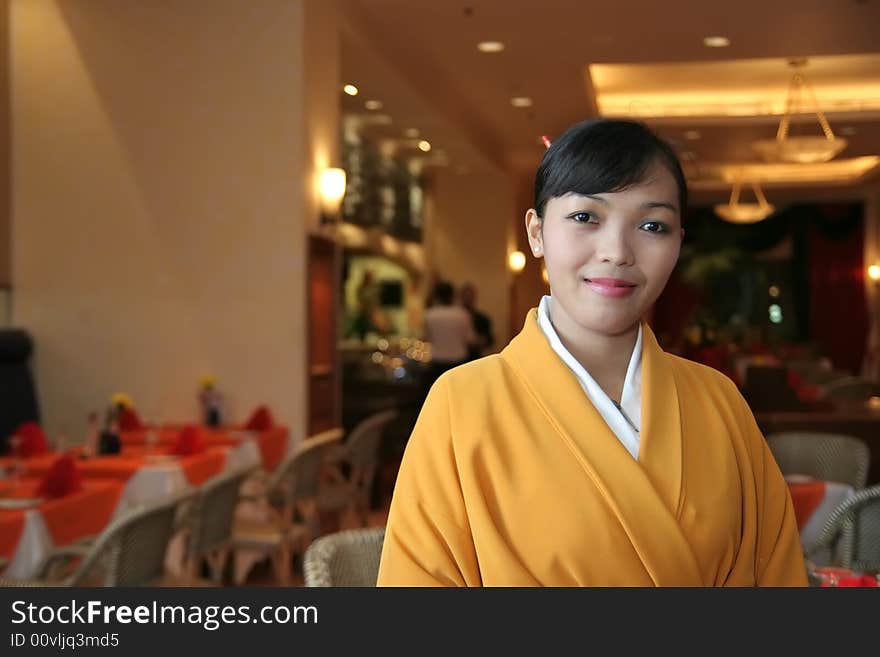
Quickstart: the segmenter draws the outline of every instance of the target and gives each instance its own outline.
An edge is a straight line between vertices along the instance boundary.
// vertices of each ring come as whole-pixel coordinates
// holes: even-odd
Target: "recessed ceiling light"
[[[528,107],[532,106],[533,102],[530,97],[513,97],[510,101],[512,106],[520,108]]]
[[[427,140],[423,140],[418,143],[418,147],[421,151],[426,152],[430,151],[431,149],[431,144]]]
[[[344,93],[350,96],[356,96],[359,91],[356,85],[350,84],[346,84],[343,88]]]
[[[844,126],[839,128],[838,132],[842,135],[849,136],[855,135],[857,133],[857,129],[853,126]]]
[[[685,138],[689,140],[696,140],[701,138],[701,133],[697,130],[687,130],[684,134]]]
[[[480,52],[487,53],[496,53],[500,52],[504,50],[505,46],[502,42],[496,41],[484,41],[477,44],[477,47]]]
[[[376,100],[367,100],[364,105],[367,110],[377,110],[382,109],[383,105],[382,101]]]
[[[715,48],[726,47],[730,45],[730,41],[727,37],[721,36],[710,36],[704,38],[703,42],[705,46]]]
[[[417,138],[419,135],[419,130],[415,128],[409,128],[404,131],[404,136],[408,138]]]

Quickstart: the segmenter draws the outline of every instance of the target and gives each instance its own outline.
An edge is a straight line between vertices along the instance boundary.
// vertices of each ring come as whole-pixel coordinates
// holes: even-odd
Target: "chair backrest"
[[[322,466],[328,459],[329,454],[339,445],[343,435],[342,429],[335,428],[305,439],[284,461],[275,471],[269,481],[269,489],[284,489],[288,504],[296,499],[301,499],[313,497],[317,494]]]
[[[338,532],[321,537],[312,542],[305,554],[303,565],[305,584],[309,587],[372,587],[376,586],[385,532],[385,528],[369,528]]]
[[[165,570],[165,557],[168,544],[178,527],[179,508],[189,502],[195,493],[189,490],[154,503],[134,508],[124,515],[110,523],[104,530],[69,582],[70,586],[79,586],[92,581],[97,574],[102,574],[103,586],[148,586],[163,577]]]
[[[197,557],[223,546],[231,537],[235,510],[240,498],[240,490],[244,480],[256,469],[251,467],[215,476],[203,484],[199,490],[197,502],[194,506],[189,523],[190,531],[190,556]]]
[[[767,442],[783,475],[798,474],[808,475],[817,479],[846,483],[857,489],[863,488],[867,482],[870,454],[868,446],[860,439],[844,435],[813,432],[786,432],[767,435]]]
[[[808,557],[824,549],[830,549],[839,540],[837,553],[843,567],[858,571],[874,573],[880,571],[880,484],[861,490],[834,510],[827,520],[819,537],[813,545],[806,548]]]
[[[364,419],[353,428],[345,444],[346,452],[346,459],[354,468],[369,468],[376,465],[384,429],[391,422],[399,415],[397,409],[390,409],[372,415]]]

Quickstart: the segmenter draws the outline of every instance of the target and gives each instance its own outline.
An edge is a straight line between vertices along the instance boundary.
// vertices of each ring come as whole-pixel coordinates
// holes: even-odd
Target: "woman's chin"
[[[639,323],[639,317],[629,314],[611,316],[586,316],[579,318],[578,324],[585,330],[594,333],[610,336],[617,336],[625,334],[636,328]]]

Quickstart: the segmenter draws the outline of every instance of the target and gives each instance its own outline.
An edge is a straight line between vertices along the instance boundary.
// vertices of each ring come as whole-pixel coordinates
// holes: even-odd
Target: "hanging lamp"
[[[767,202],[759,184],[755,182],[750,183],[751,188],[756,197],[757,203],[740,203],[739,199],[743,182],[738,178],[733,184],[729,201],[725,204],[714,205],[714,210],[717,215],[727,222],[739,224],[747,224],[756,223],[767,218],[775,211],[775,207]]]
[[[813,89],[802,70],[808,64],[806,59],[789,60],[789,66],[795,70],[790,81],[784,113],[779,125],[775,139],[754,141],[752,145],[754,151],[768,162],[817,163],[829,161],[839,154],[848,144],[847,140],[835,136],[827,119],[819,107]],[[808,96],[815,114],[824,136],[790,136],[789,131],[792,115],[801,113],[802,98],[805,91]]]

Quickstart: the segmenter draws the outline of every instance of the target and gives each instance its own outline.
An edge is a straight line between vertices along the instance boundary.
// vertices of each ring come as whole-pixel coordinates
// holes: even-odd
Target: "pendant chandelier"
[[[750,186],[756,198],[757,203],[740,203],[739,199],[742,183],[738,178],[733,184],[730,198],[728,203],[713,206],[715,213],[724,220],[731,223],[742,224],[756,223],[767,218],[775,211],[775,207],[768,203],[758,183],[752,182]]]
[[[835,136],[824,114],[820,109],[811,85],[807,80],[802,70],[807,65],[807,59],[790,60],[789,64],[795,71],[790,82],[784,113],[779,125],[775,139],[755,141],[752,145],[754,151],[768,162],[819,163],[831,160],[843,150],[848,143],[846,139]],[[815,114],[824,136],[789,136],[789,129],[792,115],[800,113],[802,97],[805,91],[809,97]]]

